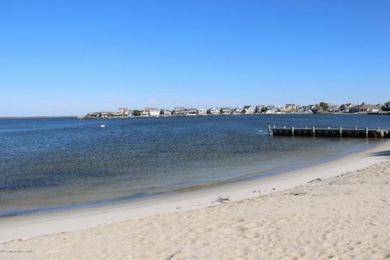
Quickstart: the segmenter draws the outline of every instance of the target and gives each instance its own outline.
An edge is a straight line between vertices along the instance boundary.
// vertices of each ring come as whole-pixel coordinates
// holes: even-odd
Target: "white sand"
[[[390,162],[389,158],[390,142],[384,142],[381,146],[331,162],[263,180],[232,184],[210,189],[123,205],[40,216],[18,218],[0,222],[0,237],[1,241],[23,238],[32,238],[27,240],[16,240],[0,244],[0,259],[94,259],[98,258],[151,259],[171,259],[196,258],[219,259],[233,258],[268,259],[292,258],[309,259],[327,258],[346,259],[354,257],[358,259],[382,259],[390,254]],[[223,203],[214,202],[218,196],[230,197],[230,201]],[[319,177],[329,179],[307,184],[304,183]],[[373,153],[387,151],[387,155],[373,156]],[[343,176],[330,178],[342,174]]]

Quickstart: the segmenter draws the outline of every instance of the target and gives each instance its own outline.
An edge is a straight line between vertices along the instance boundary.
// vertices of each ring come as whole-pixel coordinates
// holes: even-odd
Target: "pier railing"
[[[365,138],[390,138],[390,129],[386,129],[378,128],[374,129],[370,128],[345,128],[341,127],[335,128],[328,127],[328,128],[307,127],[303,128],[289,127],[278,127],[269,125],[268,134],[276,136],[291,136],[314,137],[342,137]]]

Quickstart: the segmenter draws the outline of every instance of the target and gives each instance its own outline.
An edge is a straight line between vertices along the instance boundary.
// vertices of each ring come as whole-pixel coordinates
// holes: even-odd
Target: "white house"
[[[151,117],[159,117],[160,115],[160,109],[157,109],[154,108],[150,109],[149,113]]]
[[[267,109],[266,112],[268,114],[274,114],[278,113],[279,109],[278,111],[278,108],[272,105],[268,106],[265,108]]]
[[[183,107],[175,107],[172,113],[173,115],[178,116],[185,116],[186,114],[186,109]]]
[[[212,107],[214,108],[210,108],[208,111],[208,114],[215,115],[221,114],[220,113],[220,109],[218,108]]]
[[[124,107],[120,107],[122,108],[118,108],[118,113],[123,116],[126,116],[127,117],[129,112],[128,108]]]
[[[144,108],[146,109],[142,110],[140,116],[147,117],[159,117],[160,115],[160,109],[152,108]]]
[[[355,106],[351,103],[345,103],[347,104],[343,104],[339,107],[339,111],[343,113],[350,113],[350,110]]]
[[[187,110],[186,108],[185,115],[188,116],[194,116],[198,115],[198,110],[194,108],[188,108]]]
[[[111,113],[109,112],[100,112],[100,117],[103,118],[109,118],[111,115]]]
[[[207,109],[201,108],[199,109],[198,110],[198,115],[207,115]]]
[[[221,108],[221,114],[226,115],[228,115],[232,113],[232,109],[228,107],[223,107],[225,108]]]

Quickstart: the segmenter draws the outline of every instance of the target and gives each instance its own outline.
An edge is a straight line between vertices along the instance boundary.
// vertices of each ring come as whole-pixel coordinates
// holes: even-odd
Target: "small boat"
[[[105,128],[107,126],[105,124],[101,124],[100,127],[101,128]]]

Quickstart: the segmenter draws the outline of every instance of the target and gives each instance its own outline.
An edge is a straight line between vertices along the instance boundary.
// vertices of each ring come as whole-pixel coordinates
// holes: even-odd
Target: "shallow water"
[[[122,201],[205,185],[209,185],[265,176],[307,166],[326,161],[373,146],[379,141],[362,139],[272,137],[267,135],[267,126],[271,124],[301,127],[314,125],[320,127],[377,127],[390,128],[390,116],[358,115],[255,115],[245,116],[234,116],[180,117],[162,118],[145,118],[94,120],[81,120],[73,118],[49,119],[0,119],[0,216],[9,216],[46,210],[93,205],[114,201]],[[105,124],[106,128],[100,128],[100,124]]]

